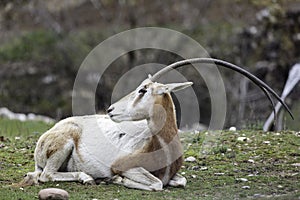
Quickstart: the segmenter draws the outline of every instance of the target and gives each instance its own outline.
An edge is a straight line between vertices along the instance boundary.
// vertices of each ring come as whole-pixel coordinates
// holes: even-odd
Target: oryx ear
[[[175,83],[165,84],[162,86],[156,89],[155,93],[161,95],[161,94],[173,92],[181,90],[192,85],[194,83],[190,82],[185,82],[183,83]]]

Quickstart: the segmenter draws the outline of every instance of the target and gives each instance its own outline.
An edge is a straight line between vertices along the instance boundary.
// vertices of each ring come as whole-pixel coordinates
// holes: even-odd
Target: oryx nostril
[[[114,107],[110,107],[107,109],[107,113],[109,113],[114,110]]]

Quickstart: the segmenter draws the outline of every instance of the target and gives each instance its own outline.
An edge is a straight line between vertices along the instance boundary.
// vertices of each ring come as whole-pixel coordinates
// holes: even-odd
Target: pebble
[[[201,167],[200,169],[201,171],[208,170],[208,167]]]
[[[237,130],[236,127],[233,126],[229,128],[229,131],[236,131]]]
[[[242,186],[242,189],[250,189],[250,186]]]
[[[245,141],[251,140],[249,138],[245,137],[239,137],[238,136],[237,141],[247,142]]]
[[[69,195],[67,191],[61,189],[55,188],[49,188],[45,189],[42,189],[38,194],[38,196],[39,200],[48,200],[52,199],[61,200],[67,200],[69,199]]]
[[[248,180],[249,179],[243,178],[236,178],[236,181],[247,182]]]
[[[248,162],[250,163],[254,163],[256,162],[252,159],[249,159]]]
[[[214,173],[214,175],[219,176],[221,176],[225,174],[226,173]]]
[[[192,156],[190,156],[184,160],[187,162],[195,162],[196,160],[196,158]]]
[[[199,170],[200,167],[198,166],[192,166],[192,168],[191,169],[196,171]]]
[[[294,163],[290,165],[297,167],[300,167],[300,163]]]
[[[260,194],[256,193],[258,194],[254,194],[253,197],[256,198],[261,198],[265,196],[266,195]]]

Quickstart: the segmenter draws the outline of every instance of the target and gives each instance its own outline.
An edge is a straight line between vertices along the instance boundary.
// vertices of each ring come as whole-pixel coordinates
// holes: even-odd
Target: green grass
[[[0,119],[0,136],[4,136],[8,138],[18,137],[23,136],[21,137],[26,137],[31,136],[38,135],[42,134],[45,130],[49,129],[52,125],[36,121],[28,121],[22,122],[18,120],[12,120],[1,118]]]
[[[70,195],[70,199],[123,199],[254,199],[298,199],[300,196],[299,167],[291,165],[295,163],[300,163],[300,145],[299,132],[287,131],[276,133],[271,132],[267,133],[259,131],[244,130],[235,132],[224,131],[212,132],[202,132],[194,134],[189,133],[185,133],[181,135],[185,150],[185,157],[190,156],[196,157],[198,161],[190,163],[186,162],[180,172],[189,180],[185,189],[179,188],[166,187],[163,192],[151,192],[129,189],[121,186],[105,183],[94,186],[87,186],[74,182],[48,183],[30,187],[21,188],[17,188],[10,186],[14,183],[19,182],[26,173],[34,170],[33,154],[36,142],[41,133],[48,129],[51,125],[38,122],[22,122],[0,119],[0,142],[0,199],[37,199],[37,195],[40,189],[51,187],[56,187],[64,189],[68,191]],[[243,136],[250,139],[246,142],[237,141],[237,138]],[[243,182],[240,178],[246,178],[248,182]],[[249,186],[249,189],[243,189],[244,186]]]

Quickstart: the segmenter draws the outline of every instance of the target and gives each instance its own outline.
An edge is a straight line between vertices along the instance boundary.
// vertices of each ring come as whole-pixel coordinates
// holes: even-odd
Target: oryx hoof
[[[160,181],[161,182],[157,182],[150,185],[150,189],[152,189],[154,191],[162,191],[163,189],[163,183]]]
[[[86,185],[96,185],[96,181],[95,183],[94,179],[91,179],[83,181],[83,184]]]
[[[112,183],[117,184],[122,184],[123,178],[121,176],[117,175],[115,175],[112,179]]]

